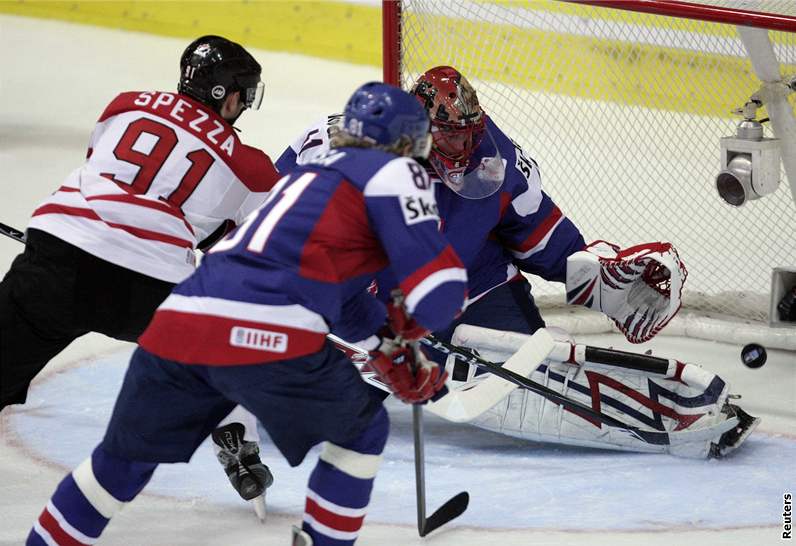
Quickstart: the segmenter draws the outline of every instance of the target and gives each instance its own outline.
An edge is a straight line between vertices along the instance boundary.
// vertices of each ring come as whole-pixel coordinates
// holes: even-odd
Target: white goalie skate
[[[710,453],[710,457],[715,458],[721,458],[727,455],[739,447],[748,437],[754,430],[760,422],[760,418],[751,416],[738,406],[730,403],[725,403],[722,413],[726,414],[728,418],[737,417],[739,421],[738,425],[721,436],[718,442],[711,445]]]

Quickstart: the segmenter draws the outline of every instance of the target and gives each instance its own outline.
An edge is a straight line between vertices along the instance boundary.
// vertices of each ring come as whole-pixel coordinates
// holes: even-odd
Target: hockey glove
[[[437,395],[441,396],[446,392],[445,381],[449,375],[434,362],[427,359],[420,349],[409,346],[401,346],[390,339],[385,339],[377,350],[371,351],[369,366],[399,399],[407,403],[423,403]]]
[[[647,341],[656,335],[674,316],[680,308],[682,288],[687,276],[687,271],[676,250],[668,243],[658,242],[642,244],[623,250],[617,246],[603,241],[596,241],[582,251],[572,254],[567,260],[566,286],[568,304],[579,304],[602,312],[610,318],[631,343],[639,343]]]
[[[407,314],[406,310],[401,306],[391,302],[387,304],[388,320],[387,324],[389,328],[395,336],[408,341],[416,341],[428,335],[429,331],[416,322],[414,318]]]

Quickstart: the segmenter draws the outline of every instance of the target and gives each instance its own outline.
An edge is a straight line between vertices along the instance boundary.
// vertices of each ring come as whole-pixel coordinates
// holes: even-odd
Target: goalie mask
[[[470,164],[473,153],[488,132],[485,128],[485,115],[479,104],[476,92],[464,76],[455,69],[448,66],[438,66],[427,71],[419,77],[411,92],[429,113],[431,119],[433,144],[429,159],[430,165],[447,186],[460,195],[472,199],[482,198],[495,193],[502,183],[504,175],[503,162],[496,150],[496,157],[483,158],[480,164],[473,169]]]
[[[260,78],[261,66],[241,45],[219,36],[208,35],[199,38],[190,44],[183,52],[180,63],[181,74],[178,89],[180,93],[187,95],[209,106],[219,112],[224,101],[229,94],[239,91],[241,103],[247,108],[258,109],[262,101],[264,86]]]

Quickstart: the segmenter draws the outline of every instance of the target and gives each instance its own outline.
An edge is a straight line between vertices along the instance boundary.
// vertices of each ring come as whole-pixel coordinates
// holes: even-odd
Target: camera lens
[[[746,198],[743,186],[737,177],[733,173],[726,171],[721,171],[716,179],[716,184],[718,192],[721,198],[730,205],[738,207],[744,204]]]
[[[746,154],[737,154],[728,163],[726,169],[721,171],[716,179],[716,186],[719,194],[722,199],[729,204],[737,207],[742,205],[749,199],[754,199],[758,197],[754,192],[752,186],[752,161],[750,156]]]

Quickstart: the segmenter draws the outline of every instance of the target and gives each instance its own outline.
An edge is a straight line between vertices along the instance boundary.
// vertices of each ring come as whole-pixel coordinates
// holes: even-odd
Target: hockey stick
[[[8,237],[18,242],[25,244],[26,242],[26,237],[25,233],[9,226],[4,224],[0,223],[0,234]]]
[[[419,536],[424,537],[431,532],[459,516],[465,511],[469,503],[469,494],[465,491],[459,493],[447,501],[427,518],[426,514],[424,440],[423,427],[423,406],[417,403],[412,405],[414,455],[416,490],[417,524]],[[404,298],[400,294],[395,296],[397,305],[402,305]],[[416,343],[407,343],[411,350],[419,352]],[[417,374],[416,363],[412,359],[413,374]]]
[[[465,491],[459,493],[447,501],[428,517],[426,515],[424,457],[423,416],[423,406],[419,404],[412,404],[413,427],[414,455],[416,486],[417,520],[417,525],[419,536],[424,537],[431,532],[459,516],[465,511],[469,503],[469,494]]]
[[[512,370],[486,360],[477,355],[469,349],[453,345],[429,335],[420,342],[441,352],[452,355],[457,359],[477,366],[508,382],[531,391],[585,418],[597,421],[616,430],[619,434],[628,434],[644,442],[655,445],[668,445],[710,440],[738,425],[738,419],[734,417],[712,426],[690,431],[688,430],[671,432],[646,430],[630,425],[565,396]]]
[[[426,517],[423,424],[423,406],[418,404],[412,404],[414,455],[416,486],[417,518],[418,533],[422,537],[462,514],[466,509],[469,503],[469,494],[465,491],[458,494],[447,501],[428,517]],[[327,334],[327,338],[341,350],[349,354],[356,354],[358,358],[351,361],[360,368],[363,379],[368,383],[390,394],[390,389],[382,382],[374,372],[361,370],[362,366],[369,358],[368,351],[344,340],[333,334]],[[441,414],[435,411],[437,403],[430,402],[426,405],[435,413]],[[441,398],[444,400],[453,394],[455,396],[454,390],[450,392]]]
[[[662,375],[668,378],[674,377],[678,372],[678,365],[683,366],[679,361],[618,350],[602,348],[593,346],[556,341],[550,352],[549,358],[561,362],[568,362],[574,364],[583,364],[587,361],[591,363],[624,368]],[[0,222],[0,234],[4,235],[26,245],[26,236],[23,232]],[[330,334],[330,339],[336,344],[357,352],[362,352],[359,348],[346,343],[341,339]],[[525,375],[529,375],[523,372],[528,366],[507,366],[508,361],[502,367]],[[457,419],[452,416],[442,415],[450,420],[459,421],[471,420],[464,415]],[[452,397],[446,404],[452,407],[456,406]],[[527,371],[533,371],[535,365]]]
[[[570,364],[578,367],[573,380],[590,365],[595,365],[630,370],[637,373],[660,377],[667,380],[681,382],[693,387],[706,389],[712,386],[715,375],[707,372],[697,365],[685,363],[671,358],[664,358],[643,354],[564,341],[554,340],[546,360]],[[506,335],[507,347],[516,347],[521,345],[528,336],[523,334],[463,325],[457,330],[462,339],[477,338],[497,340]],[[457,361],[453,371],[453,377],[460,375],[459,365],[463,365],[467,369],[467,363]],[[529,373],[519,372],[529,378]],[[494,344],[488,341],[487,345]]]
[[[578,365],[589,363],[634,370],[663,376],[667,378],[675,378],[682,370],[684,364],[674,359],[669,359],[619,350],[563,341],[555,341],[555,347],[550,356],[551,360]]]

